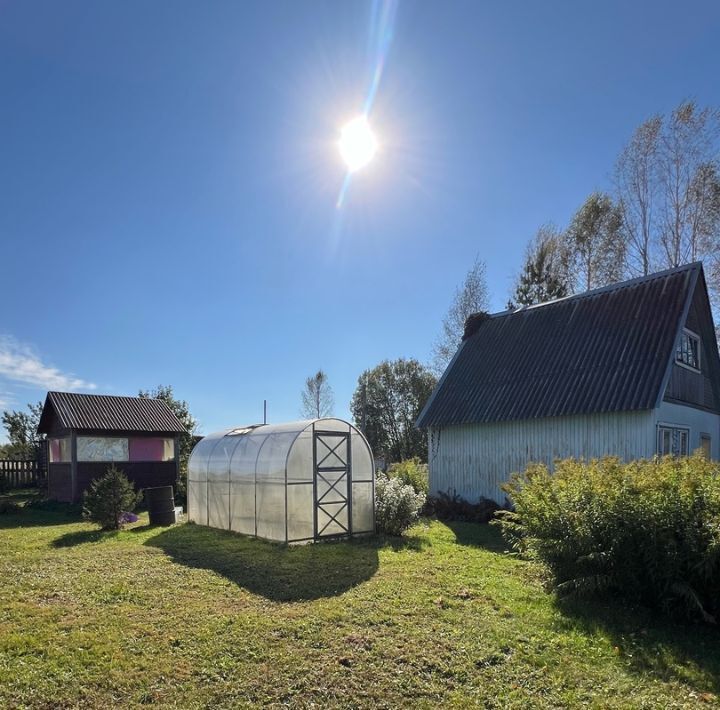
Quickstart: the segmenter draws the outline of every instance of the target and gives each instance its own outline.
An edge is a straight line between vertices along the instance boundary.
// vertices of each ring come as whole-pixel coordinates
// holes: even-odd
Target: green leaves
[[[614,457],[586,462],[574,460],[558,461],[553,475],[543,465],[533,465],[523,474],[514,476],[505,488],[515,507],[515,513],[503,515],[498,522],[515,549],[541,559],[551,571],[558,594],[581,596],[620,595],[634,602],[707,621],[714,620],[720,611],[720,468],[699,454],[689,458],[670,458],[622,463]]]

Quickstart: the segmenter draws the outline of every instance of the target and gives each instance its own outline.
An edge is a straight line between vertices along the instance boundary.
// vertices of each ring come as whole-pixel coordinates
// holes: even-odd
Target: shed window
[[[676,362],[697,370],[700,370],[699,340],[698,336],[688,331],[683,331],[676,353]]]
[[[81,436],[77,438],[77,460],[83,462],[102,462],[125,461],[129,461],[128,448],[128,439],[117,437],[93,437]]]
[[[49,438],[49,462],[52,463],[71,462],[71,456],[70,437],[66,437],[62,438]]]
[[[689,430],[685,428],[666,426],[658,426],[658,445],[657,450],[659,455],[687,456],[689,452]]]
[[[136,437],[129,439],[129,461],[134,462],[146,461],[146,462],[169,461],[174,460],[174,440],[169,438],[147,437]]]
[[[82,436],[77,438],[77,453],[78,461],[85,462],[111,462],[115,461],[134,462],[158,462],[174,460],[174,442],[172,438],[156,437],[92,437]]]

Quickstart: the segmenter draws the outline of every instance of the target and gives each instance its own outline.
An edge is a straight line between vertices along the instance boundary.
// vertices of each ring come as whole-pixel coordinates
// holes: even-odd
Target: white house
[[[500,487],[513,472],[523,470],[529,462],[544,462],[551,466],[555,459],[569,457],[588,459],[612,454],[628,460],[663,454],[682,455],[701,448],[714,459],[720,459],[720,360],[702,264],[698,262],[562,299],[493,315],[476,314],[467,319],[462,343],[416,422],[428,432],[430,484],[431,492],[454,492],[472,502],[483,496],[503,503],[505,497]]]

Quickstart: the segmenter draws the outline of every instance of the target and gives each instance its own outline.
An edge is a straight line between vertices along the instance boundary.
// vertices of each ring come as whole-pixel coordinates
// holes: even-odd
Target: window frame
[[[690,436],[691,430],[689,426],[660,422],[657,423],[656,448],[656,455],[661,456],[672,455],[670,456],[682,457],[690,455]],[[662,439],[664,430],[670,432],[670,441],[671,451],[667,452],[662,451]],[[678,432],[678,439],[679,449],[678,453],[672,452],[672,447],[674,436],[674,432]],[[685,438],[685,452],[682,451],[682,438],[683,434]]]
[[[677,365],[696,373],[700,373],[702,364],[701,359],[701,342],[698,334],[686,328],[683,328],[678,345],[675,351],[675,355],[674,360]],[[682,347],[684,338],[686,338],[690,341],[694,340],[696,343],[696,351],[697,367],[683,360],[682,355],[684,351]]]

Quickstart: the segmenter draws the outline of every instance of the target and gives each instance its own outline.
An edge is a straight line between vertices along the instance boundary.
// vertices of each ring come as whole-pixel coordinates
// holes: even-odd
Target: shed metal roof
[[[449,424],[476,423],[602,412],[641,410],[655,407],[664,388],[676,341],[702,270],[701,262],[695,263],[558,300],[482,318],[469,319],[468,326],[475,329],[463,342],[418,419],[417,425],[422,428]]]
[[[38,427],[38,433],[47,433],[53,410],[62,426],[68,429],[106,431],[126,431],[174,433],[182,433],[186,430],[165,401],[158,399],[60,392],[52,391],[48,393]]]

